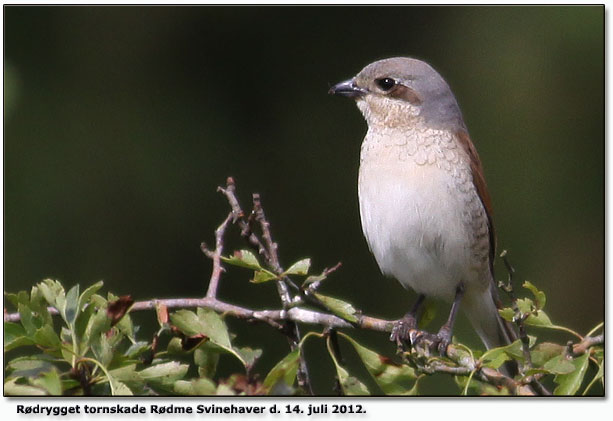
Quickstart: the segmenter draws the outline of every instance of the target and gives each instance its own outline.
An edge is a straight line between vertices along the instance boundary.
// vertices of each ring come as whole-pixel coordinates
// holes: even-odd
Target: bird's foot
[[[423,349],[427,354],[438,351],[441,356],[446,356],[448,346],[451,342],[452,337],[450,329],[443,325],[436,335],[416,328],[416,320],[412,317],[405,316],[394,324],[390,337],[390,340],[396,344],[400,350],[412,349]]]
[[[452,334],[451,329],[444,325],[439,331],[436,336],[437,340],[437,347],[438,351],[441,356],[447,356],[447,348],[451,342],[452,338]]]
[[[404,349],[406,345],[412,346],[414,340],[413,336],[416,331],[417,321],[415,316],[409,315],[405,315],[404,317],[395,322],[390,335],[390,341],[394,342],[400,348]]]

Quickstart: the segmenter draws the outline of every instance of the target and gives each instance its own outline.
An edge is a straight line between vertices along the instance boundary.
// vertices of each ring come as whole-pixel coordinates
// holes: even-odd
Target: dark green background
[[[4,226],[5,289],[17,292],[49,276],[81,287],[102,279],[115,294],[131,294],[136,299],[203,296],[211,265],[198,248],[201,241],[213,242],[213,230],[227,213],[227,204],[214,189],[232,174],[246,208],[252,191],[260,191],[285,266],[302,257],[311,256],[315,271],[342,261],[343,267],[323,288],[324,292],[346,299],[368,314],[392,319],[404,314],[414,297],[394,281],[382,278],[362,236],[358,216],[356,185],[359,148],[366,126],[353,103],[326,95],[329,84],[348,78],[376,59],[405,54],[427,60],[445,77],[455,93],[483,162],[494,206],[499,249],[509,249],[520,280],[530,280],[548,293],[547,313],[555,322],[585,333],[604,317],[604,7],[19,7],[5,7]],[[262,308],[278,305],[273,285],[249,285],[247,271],[235,269],[223,278],[220,297],[238,304]],[[249,327],[232,320],[238,344],[265,347],[259,370],[265,371],[287,351],[284,339],[266,327]],[[359,333],[358,338],[381,352],[394,353],[383,334]],[[322,346],[314,343],[307,348],[324,374],[332,367]],[[332,380],[321,374],[315,381],[320,393],[331,393]],[[463,341],[478,344],[463,320],[457,332]],[[498,261],[498,279],[507,276]],[[153,314],[138,316],[153,321]]]

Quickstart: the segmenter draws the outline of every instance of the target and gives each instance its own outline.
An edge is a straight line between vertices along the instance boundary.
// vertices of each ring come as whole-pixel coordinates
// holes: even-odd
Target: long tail
[[[491,281],[489,290],[484,291],[482,295],[476,294],[466,294],[463,308],[465,313],[487,349],[507,345],[511,343],[517,339],[517,335],[511,323],[508,322],[499,315],[498,310],[501,306],[496,287]]]

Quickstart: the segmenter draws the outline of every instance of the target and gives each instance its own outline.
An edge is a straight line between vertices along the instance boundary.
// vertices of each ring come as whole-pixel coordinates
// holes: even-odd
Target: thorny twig
[[[273,272],[279,275],[283,275],[283,269],[280,263],[277,250],[279,246],[273,241],[270,229],[270,225],[265,216],[260,197],[257,193],[253,193],[253,209],[250,218],[246,218],[235,193],[236,189],[233,177],[227,177],[226,188],[218,187],[218,191],[222,192],[228,200],[236,221],[241,229],[241,234],[249,243],[257,248],[260,255],[262,255]],[[288,287],[292,282],[287,276],[283,276],[275,282],[284,310],[290,309],[293,299]],[[297,375],[298,384],[306,393],[313,394],[307,366],[303,353],[301,353]],[[284,332],[287,334],[291,349],[295,350],[299,345],[301,338],[301,334],[297,324],[292,321],[286,321]],[[252,215],[259,224],[261,232],[261,238],[252,230],[251,223],[252,219]]]
[[[506,285],[501,282],[500,286],[509,296],[511,301],[511,305],[514,312],[514,320],[519,332],[519,336],[522,346],[522,351],[524,359],[524,365],[518,364],[519,371],[522,375],[527,370],[533,368],[532,357],[531,359],[529,340],[526,329],[525,321],[530,314],[524,314],[520,311],[514,291],[514,278],[515,270],[508,258],[506,249],[500,254],[508,273],[508,277]],[[526,379],[537,392],[542,395],[551,395],[551,392],[542,385],[536,375],[531,375]]]
[[[507,284],[502,286],[503,290],[505,290],[509,296],[514,314],[514,320],[519,332],[519,337],[522,344],[522,350],[525,362],[526,369],[532,368],[532,364],[529,346],[529,341],[524,322],[529,315],[522,314],[518,306],[516,297],[514,293],[514,278],[515,270],[508,259],[507,252],[505,249],[500,255],[508,272],[508,277]],[[521,373],[526,370],[520,368]]]
[[[221,257],[223,250],[223,238],[227,226],[231,219],[233,219],[233,213],[231,212],[215,231],[215,243],[216,247],[214,251],[209,250],[204,242],[201,243],[201,249],[213,262],[213,268],[206,296],[208,298],[215,298],[217,294],[217,289],[222,271],[224,270],[221,264]]]

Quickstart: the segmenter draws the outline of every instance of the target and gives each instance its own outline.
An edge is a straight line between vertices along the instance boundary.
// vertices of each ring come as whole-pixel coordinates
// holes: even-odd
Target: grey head
[[[382,124],[388,126],[414,124],[418,118],[431,128],[454,130],[465,129],[460,109],[454,96],[445,80],[427,63],[413,58],[397,57],[377,61],[368,65],[353,78],[331,87],[329,93],[354,98],[369,124]]]

